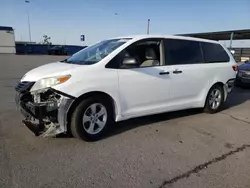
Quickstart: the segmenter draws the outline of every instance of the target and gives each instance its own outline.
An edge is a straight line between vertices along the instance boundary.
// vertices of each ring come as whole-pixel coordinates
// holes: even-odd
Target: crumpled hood
[[[249,63],[245,63],[241,65],[237,68],[240,70],[249,70],[250,72],[250,64]]]
[[[70,74],[73,69],[79,68],[80,65],[63,63],[61,62],[53,62],[55,63],[51,63],[43,65],[31,70],[25,74],[21,80],[22,81],[35,81],[39,80],[43,78],[55,76],[62,75]]]

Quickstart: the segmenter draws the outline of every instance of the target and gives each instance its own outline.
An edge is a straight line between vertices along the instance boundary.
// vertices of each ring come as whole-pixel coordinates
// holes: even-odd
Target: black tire
[[[207,96],[205,105],[204,110],[204,112],[212,114],[215,113],[219,112],[221,110],[224,103],[224,96],[225,96],[223,87],[221,85],[217,84],[213,86],[209,91]],[[214,108],[212,108],[209,102],[212,92],[216,91],[214,90],[218,90],[219,91],[221,95],[221,99],[219,103],[218,107]]]
[[[71,117],[71,121],[70,126],[71,132],[74,137],[87,141],[96,141],[101,139],[107,132],[110,126],[113,122],[113,119],[112,106],[106,98],[98,97],[89,97],[91,98],[87,98],[80,102],[78,105],[75,109]],[[106,108],[107,114],[107,120],[105,125],[103,129],[99,132],[95,134],[89,134],[85,129],[83,125],[83,117],[86,110],[93,104],[96,104],[94,103],[98,103],[102,105]]]

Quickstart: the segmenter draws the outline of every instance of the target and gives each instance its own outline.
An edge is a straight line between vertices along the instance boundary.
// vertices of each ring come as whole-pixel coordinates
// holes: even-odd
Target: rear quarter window
[[[230,60],[230,59],[227,53],[224,49],[220,44],[212,43],[201,42],[201,44],[203,52],[204,62],[207,63],[214,63],[225,62],[229,62]]]

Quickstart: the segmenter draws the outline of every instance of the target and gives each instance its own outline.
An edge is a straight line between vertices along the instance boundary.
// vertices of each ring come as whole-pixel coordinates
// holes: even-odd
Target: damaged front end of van
[[[15,86],[16,94],[15,100],[17,106],[24,118],[22,121],[36,136],[41,136],[45,137],[50,136],[55,136],[59,134],[67,132],[67,114],[75,98],[74,97],[54,89],[50,86],[67,81],[70,77],[70,74],[65,76],[56,78],[50,78],[46,80],[43,79],[37,82],[24,81],[20,81],[16,87]]]

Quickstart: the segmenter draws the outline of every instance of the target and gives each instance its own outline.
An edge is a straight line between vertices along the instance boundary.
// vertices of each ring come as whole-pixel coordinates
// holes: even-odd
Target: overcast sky
[[[138,34],[146,34],[147,20],[149,17],[151,21],[150,28],[150,33],[155,34],[174,34],[204,32],[243,29],[250,29],[250,0],[30,0],[29,4],[22,0],[1,0],[0,10],[1,14],[0,19],[0,25],[5,26],[10,26],[14,28],[16,40],[28,40],[28,28],[27,13],[29,9],[31,28],[32,40],[36,42],[40,42],[44,34],[50,35],[53,43],[58,44],[88,45],[107,38],[119,36]],[[234,45],[239,46],[250,46],[250,42],[243,41],[239,42],[235,42]],[[86,35],[86,40],[84,44],[80,40],[80,34]]]

